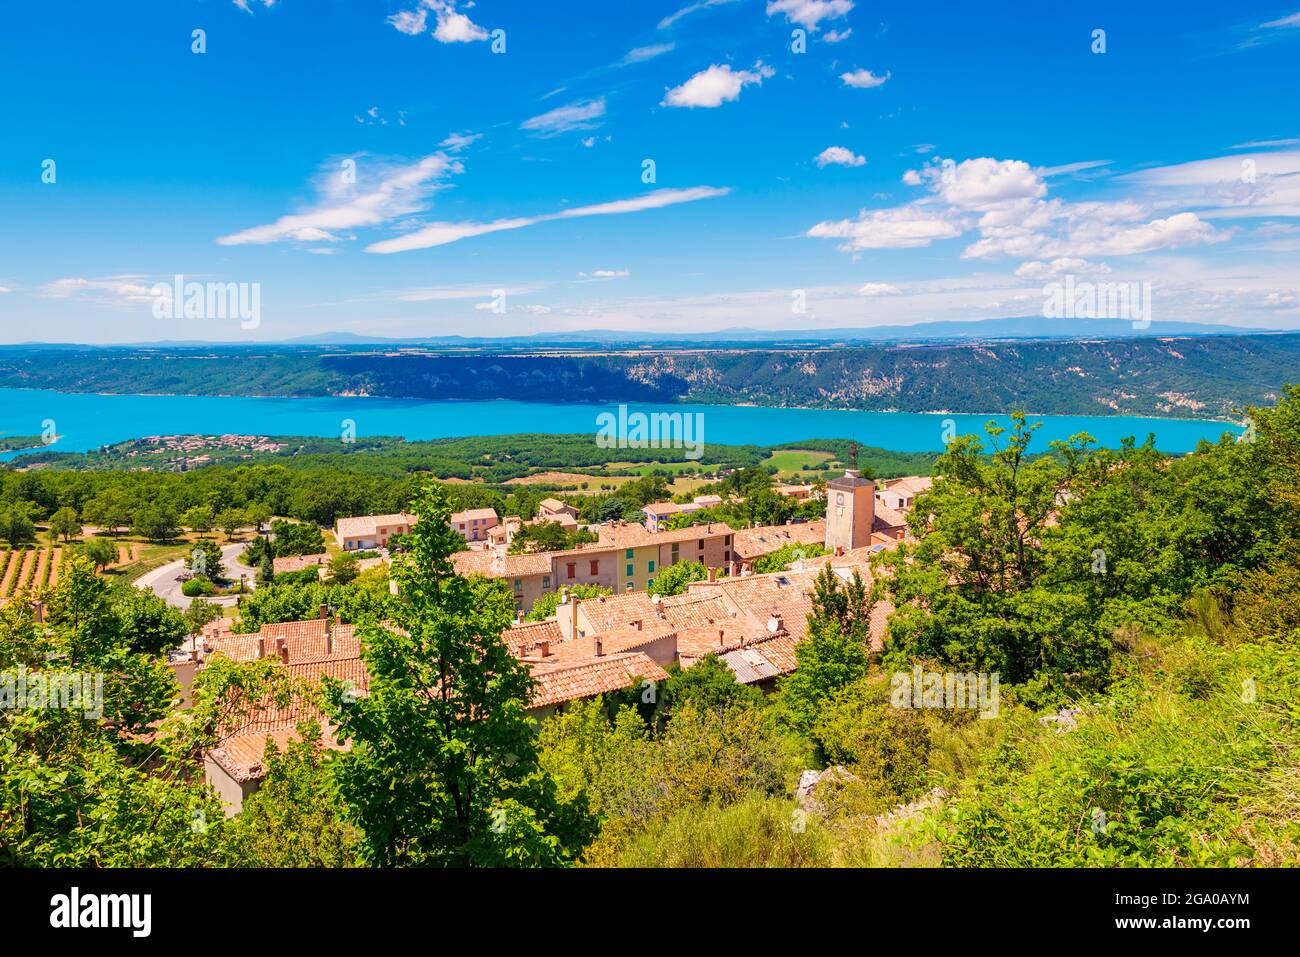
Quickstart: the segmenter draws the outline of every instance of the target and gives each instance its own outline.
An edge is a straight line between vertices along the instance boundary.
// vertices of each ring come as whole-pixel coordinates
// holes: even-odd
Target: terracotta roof
[[[877,530],[906,528],[908,524],[908,518],[904,512],[875,503],[873,529]]]
[[[774,552],[787,545],[825,544],[826,524],[825,519],[817,519],[809,522],[774,526],[763,526],[736,531],[734,542],[734,551],[739,558],[749,560]]]
[[[203,637],[204,650],[211,648],[211,654],[219,653],[237,661],[252,661],[259,659],[259,641],[262,642],[262,657],[280,656],[275,640],[284,639],[289,664],[332,657],[327,651],[332,639],[326,635],[326,622],[323,618],[302,621],[267,624],[257,633],[247,634],[227,633],[221,636]],[[334,624],[332,633],[333,657],[354,657],[359,655],[359,642],[355,636],[356,626],[348,624]]]
[[[556,619],[551,618],[538,622],[527,622],[515,625],[504,632],[503,636],[512,655],[522,657],[532,652],[538,642],[545,640],[557,646],[563,639]]]
[[[273,559],[273,569],[275,574],[300,571],[311,566],[324,565],[329,559],[327,552],[311,555],[290,556]]]
[[[578,601],[579,627],[589,634],[625,628],[638,621],[648,624],[659,620],[657,608],[651,597],[645,592],[633,591],[615,595],[605,595]]]
[[[297,725],[268,732],[252,732],[230,736],[224,739],[219,746],[207,752],[207,756],[224,769],[234,780],[241,782],[260,779],[265,773],[264,762],[267,738],[271,739],[280,751],[284,751],[289,743],[298,739]],[[323,746],[331,750],[346,750],[347,746],[338,744],[333,732],[333,726],[321,720]]]
[[[731,668],[735,674],[738,683],[747,684],[765,680],[795,671],[798,665],[795,650],[797,642],[790,635],[773,635],[750,643],[741,648],[721,654],[719,658]]]
[[[370,516],[358,516],[338,519],[336,523],[336,533],[339,538],[374,536],[380,526],[413,525],[417,520],[417,516],[404,513]]]
[[[463,576],[478,574],[487,577],[520,577],[551,573],[551,553],[545,552],[526,554],[507,554],[502,558],[498,558],[497,552],[493,549],[457,551],[452,557],[456,573]]]
[[[495,522],[499,519],[495,510],[491,508],[479,508],[453,513],[450,517],[451,523],[469,522],[476,519],[482,520],[486,519]]]
[[[726,523],[718,522],[669,531],[651,532],[639,524],[609,524],[598,526],[599,542],[597,546],[588,546],[589,549],[600,546],[606,547],[623,548],[684,542],[704,538],[714,538],[735,533]]]
[[[638,653],[604,655],[600,658],[573,662],[536,662],[530,666],[537,684],[529,707],[536,708],[599,695],[627,688],[639,680],[666,681],[669,675],[646,655]]]
[[[736,617],[719,596],[688,591],[680,595],[664,598],[659,605],[665,620],[677,628],[690,628],[704,626]]]

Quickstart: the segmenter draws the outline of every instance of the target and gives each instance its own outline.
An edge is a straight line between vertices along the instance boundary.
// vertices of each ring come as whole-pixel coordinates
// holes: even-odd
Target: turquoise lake
[[[53,447],[58,451],[79,452],[134,438],[163,434],[239,434],[341,436],[349,419],[357,436],[398,435],[413,440],[449,437],[519,433],[592,433],[595,437],[600,413],[618,414],[618,404],[574,405],[506,401],[450,402],[372,398],[255,398],[212,396],[156,396],[76,394],[41,390],[0,389],[0,435],[37,435],[50,430],[60,437]],[[979,433],[991,418],[1006,424],[1007,416],[813,410],[703,405],[628,405],[628,411],[701,413],[705,442],[766,445],[818,438],[849,438],[861,444],[900,451],[942,450],[947,419],[958,434]],[[1191,451],[1201,439],[1216,440],[1222,432],[1240,433],[1240,427],[1224,422],[1114,416],[1035,416],[1043,424],[1035,439],[1034,450],[1044,449],[1048,441],[1086,431],[1103,446],[1112,447],[1129,435],[1141,442],[1152,432],[1160,449],[1173,454]]]

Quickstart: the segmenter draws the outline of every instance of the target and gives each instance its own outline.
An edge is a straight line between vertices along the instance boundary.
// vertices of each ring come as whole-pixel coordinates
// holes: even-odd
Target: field
[[[817,470],[825,468],[829,462],[834,461],[834,454],[827,452],[794,449],[775,451],[762,463],[764,466],[777,468],[780,477],[803,477],[804,466]]]
[[[24,591],[35,592],[48,585],[57,584],[60,569],[65,553],[63,547],[47,545],[14,549],[0,548],[0,603]]]

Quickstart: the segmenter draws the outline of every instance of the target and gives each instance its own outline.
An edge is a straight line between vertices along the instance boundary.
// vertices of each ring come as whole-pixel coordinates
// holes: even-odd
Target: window
[[[574,579],[576,576],[576,562],[566,563],[566,575],[567,579]]]
[[[724,561],[729,562],[731,561],[731,552],[729,549],[724,552]]]
[[[626,567],[626,575],[631,577],[634,573],[634,568],[633,564],[629,563]]]
[[[698,547],[700,551],[704,550],[705,544],[705,539],[698,539]]]
[[[628,581],[626,587],[626,591],[634,591],[635,587],[634,582]]]
[[[551,586],[551,580],[549,575],[544,575],[542,579],[542,586],[544,590],[549,590]]]
[[[652,588],[654,584],[654,579],[652,578],[648,580],[647,585],[648,588]]]
[[[655,569],[655,560],[648,560],[648,573],[654,573]]]
[[[599,575],[599,560],[590,560],[590,575],[594,577]]]
[[[673,543],[671,547],[671,558],[673,564],[678,560],[679,556],[679,543]]]
[[[523,584],[521,579],[516,578],[514,581],[514,590],[516,594],[521,593],[523,588]]]
[[[630,559],[634,557],[634,551],[631,547],[625,550],[625,558]]]

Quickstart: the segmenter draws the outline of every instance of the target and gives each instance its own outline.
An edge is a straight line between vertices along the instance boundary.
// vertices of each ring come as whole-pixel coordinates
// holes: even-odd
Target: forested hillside
[[[219,349],[13,349],[0,351],[0,387],[44,388],[80,392],[305,396],[352,395],[467,400],[692,402],[911,411],[1001,412],[1020,407],[1037,414],[1129,414],[1221,418],[1248,404],[1273,403],[1300,363],[1300,335],[1275,335],[1057,341],[1025,341],[923,346],[881,345],[793,350],[770,348],[718,351],[661,350],[644,352],[513,355],[473,352],[452,355],[421,352],[381,353],[320,347],[227,347]]]

